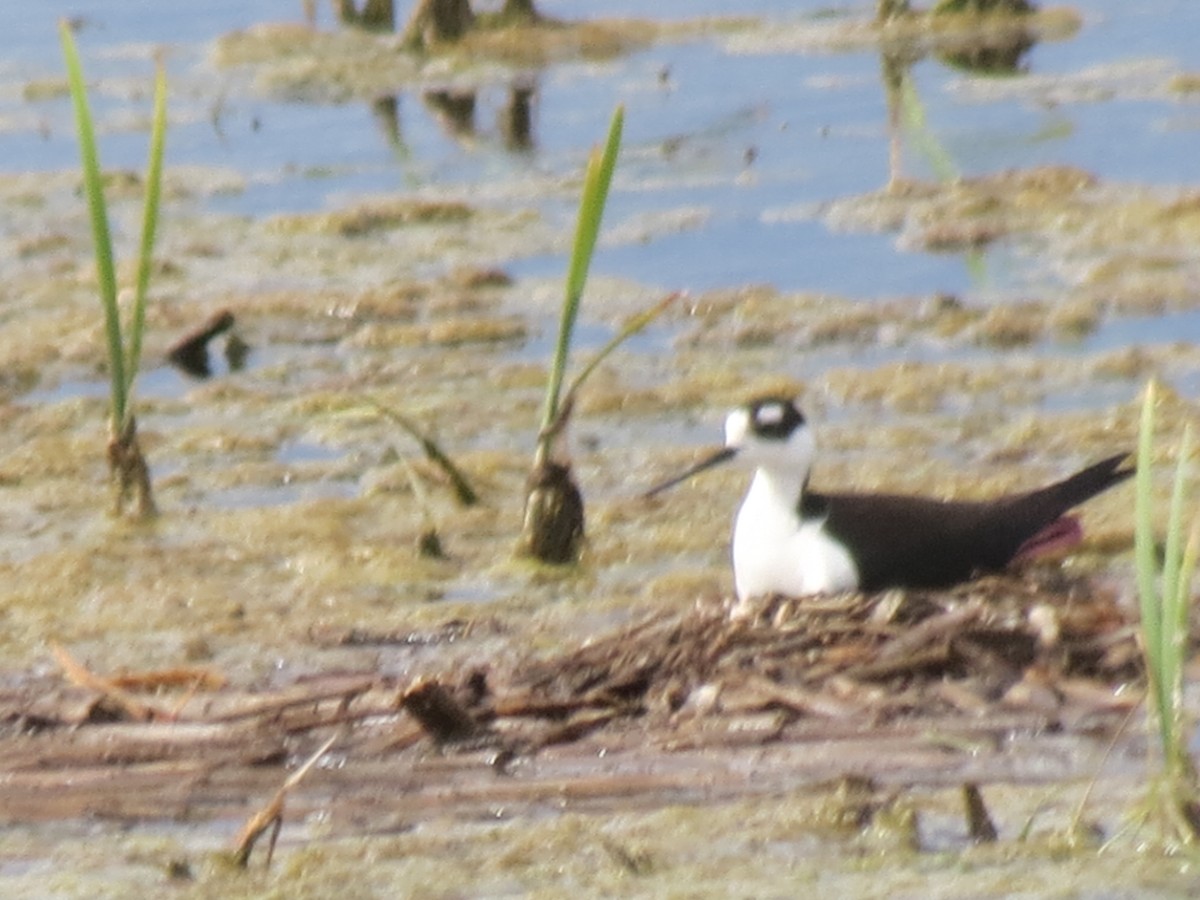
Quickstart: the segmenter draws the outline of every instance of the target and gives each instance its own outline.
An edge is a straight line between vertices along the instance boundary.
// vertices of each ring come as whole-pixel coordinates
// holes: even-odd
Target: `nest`
[[[1132,619],[1110,590],[1037,571],[1023,576],[981,580],[949,592],[903,592],[764,602],[743,618],[731,618],[721,602],[700,603],[683,612],[663,612],[560,653],[535,659],[479,658],[410,680],[342,671],[266,688],[235,688],[214,673],[176,670],[109,678],[94,674],[58,650],[63,674],[0,680],[0,805],[6,821],[31,821],[98,814],[116,818],[229,818],[277,789],[285,768],[309,760],[276,794],[262,821],[278,821],[286,792],[293,812],[321,808],[353,831],[370,809],[374,827],[397,827],[420,815],[478,814],[500,801],[512,809],[570,795],[619,808],[629,797],[686,800],[703,783],[706,797],[751,795],[850,770],[911,781],[956,778],[945,745],[930,745],[929,733],[961,739],[1072,730],[1083,735],[1119,729],[1142,692],[1121,689],[1142,678]],[[993,740],[990,761],[971,753],[972,777],[1009,777],[1015,747]],[[418,641],[414,634],[368,634],[356,631],[313,638],[347,647]],[[751,768],[727,765],[748,747],[774,746],[769,766],[760,756]],[[427,643],[470,640],[470,626],[455,622],[451,629],[426,634]],[[516,759],[538,759],[517,778],[496,780]],[[327,752],[340,758],[337,766],[313,766]],[[295,782],[311,768],[302,791]]]
[[[1082,582],[1068,582],[1055,572],[1034,572],[1022,577],[989,577],[947,592],[903,592],[765,601],[744,618],[731,618],[723,604],[702,605],[682,615],[659,615],[550,659],[523,665],[516,686],[535,704],[566,709],[610,708],[658,719],[678,718],[682,712],[741,712],[774,708],[796,716],[838,717],[859,716],[879,724],[907,716],[977,715],[992,709],[1035,708],[1051,716],[1074,705],[1097,711],[1129,704],[1116,690],[1140,679],[1141,671],[1133,625],[1114,594]]]

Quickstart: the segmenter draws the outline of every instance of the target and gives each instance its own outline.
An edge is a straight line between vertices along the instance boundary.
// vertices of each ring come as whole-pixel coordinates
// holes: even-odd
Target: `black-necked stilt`
[[[807,485],[816,450],[812,430],[792,400],[774,396],[757,399],[729,414],[725,424],[725,447],[682,474],[650,490],[645,496],[653,495],[705,469],[735,458],[756,468],[748,493],[736,515],[732,545],[735,582],[739,603],[768,594],[794,596],[896,587],[936,588],[960,583],[979,573],[1000,570],[1013,561],[1054,547],[1074,544],[1082,535],[1077,521],[1064,515],[1072,508],[1128,477],[1133,469],[1120,467],[1129,454],[1115,455],[1052,485],[981,501],[948,501],[892,494],[819,493]]]

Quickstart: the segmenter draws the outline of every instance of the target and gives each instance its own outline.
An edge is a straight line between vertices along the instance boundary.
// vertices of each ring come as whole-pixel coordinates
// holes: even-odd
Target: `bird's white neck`
[[[823,520],[802,521],[799,511],[807,473],[773,467],[758,467],[736,518],[732,544],[735,581],[739,600],[742,604],[754,597],[775,594],[795,596],[853,590],[858,584],[857,568],[845,549],[825,534]]]
[[[764,466],[759,466],[755,472],[746,498],[747,502],[754,498],[755,505],[777,508],[780,514],[786,514],[798,519],[800,504],[808,475],[807,471],[798,472],[793,470]]]

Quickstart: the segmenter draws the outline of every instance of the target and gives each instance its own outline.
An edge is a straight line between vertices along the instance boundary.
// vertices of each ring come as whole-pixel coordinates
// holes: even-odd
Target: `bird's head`
[[[806,479],[815,457],[815,441],[803,415],[792,399],[772,395],[758,398],[729,412],[725,422],[725,445],[683,473],[656,486],[643,495],[650,497],[700,472],[726,462],[733,461],[756,468],[763,468],[777,473],[795,475],[801,483]]]

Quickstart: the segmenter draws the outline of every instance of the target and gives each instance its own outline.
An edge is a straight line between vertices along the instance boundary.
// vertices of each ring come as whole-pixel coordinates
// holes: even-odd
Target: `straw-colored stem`
[[[477,493],[464,473],[437,444],[432,438],[422,432],[412,420],[400,413],[374,400],[369,400],[376,411],[398,425],[420,445],[427,458],[441,469],[449,479],[457,499],[463,506],[472,506],[480,500]]]

